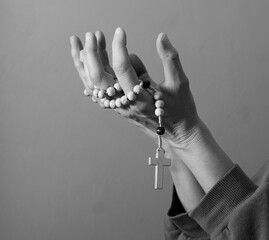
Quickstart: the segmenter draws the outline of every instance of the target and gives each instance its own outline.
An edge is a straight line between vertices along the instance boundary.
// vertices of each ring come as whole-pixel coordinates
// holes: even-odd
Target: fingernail
[[[162,42],[165,43],[171,44],[169,39],[167,35],[165,34],[164,33],[161,39]]]
[[[164,33],[163,34],[161,40],[163,41],[167,41],[168,39],[167,35]]]
[[[123,31],[121,27],[117,27],[115,31],[115,34],[121,34]]]
[[[72,37],[71,35],[69,39],[71,44],[72,44],[73,40],[73,35]]]
[[[86,34],[86,41],[89,41],[91,36],[91,34],[92,33],[88,32]]]
[[[168,48],[172,46],[172,45],[167,35],[165,34],[164,33],[161,39],[161,43],[162,42],[164,47],[168,47]]]

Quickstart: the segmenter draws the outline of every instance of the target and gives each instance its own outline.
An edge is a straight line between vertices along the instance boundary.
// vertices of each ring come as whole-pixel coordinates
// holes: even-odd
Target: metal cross
[[[154,185],[155,189],[162,189],[163,187],[163,180],[164,170],[164,166],[171,166],[171,160],[164,157],[164,154],[165,152],[163,148],[158,148],[156,151],[156,158],[153,158],[149,157],[149,165],[155,165],[155,183]]]

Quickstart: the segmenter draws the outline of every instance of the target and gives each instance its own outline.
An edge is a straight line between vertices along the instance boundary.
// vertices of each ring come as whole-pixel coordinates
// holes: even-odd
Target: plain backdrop
[[[163,240],[163,219],[170,205],[172,184],[168,170],[165,171],[164,191],[155,191],[153,187],[154,168],[147,166],[147,157],[155,154],[155,144],[145,135],[112,111],[102,109],[83,96],[83,87],[71,60],[69,38],[74,33],[83,39],[86,31],[102,30],[106,34],[109,54],[111,50],[111,42],[115,28],[121,26],[127,31],[129,52],[135,53],[141,57],[155,81],[160,82],[163,78],[162,66],[155,48],[155,43],[158,33],[165,32],[179,51],[183,66],[189,78],[199,113],[227,154],[251,176],[268,159],[269,81],[269,0],[263,0],[172,0],[135,0],[75,0],[0,0],[0,7],[0,240],[79,240],[90,239],[99,240],[110,239],[147,240]]]

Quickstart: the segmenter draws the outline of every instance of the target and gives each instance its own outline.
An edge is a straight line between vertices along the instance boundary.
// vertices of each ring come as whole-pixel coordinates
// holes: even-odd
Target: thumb
[[[164,74],[165,80],[163,84],[166,87],[172,89],[176,89],[183,83],[187,83],[188,81],[186,76],[182,68],[177,50],[173,47],[166,34],[162,33],[160,33],[156,41],[156,47],[160,58],[161,58],[164,70]]]

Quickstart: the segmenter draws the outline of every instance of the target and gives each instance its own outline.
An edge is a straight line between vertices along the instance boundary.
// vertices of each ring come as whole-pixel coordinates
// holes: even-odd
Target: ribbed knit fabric
[[[170,234],[170,236],[173,230],[177,229],[178,230],[173,233],[174,234],[176,238],[172,238],[172,239],[188,239],[184,237],[191,237],[196,239],[200,237],[199,239],[208,239],[208,235],[197,223],[193,218],[189,217],[184,208],[177,195],[175,187],[173,187],[173,200],[170,208],[168,212],[168,214],[169,218],[166,218],[165,225],[166,228]],[[181,233],[181,238],[178,238],[178,232]],[[167,238],[167,239],[171,239],[171,238]]]
[[[269,239],[269,185],[268,181],[269,177],[269,164],[257,173],[254,179],[260,186],[255,185],[241,169],[238,165],[234,165],[218,183],[206,194],[197,207],[190,212],[186,213],[176,194],[175,189],[173,195],[173,200],[166,219],[165,234],[167,240],[196,239],[216,239],[220,240],[224,239],[241,240],[264,240]]]
[[[193,210],[188,215],[193,218],[201,225],[204,230],[212,235],[216,232],[218,233],[227,226],[229,216],[236,207],[237,207],[253,194],[257,187],[248,177],[241,169],[237,164],[231,170],[227,172],[225,176],[208,192],[202,200],[198,207]]]

